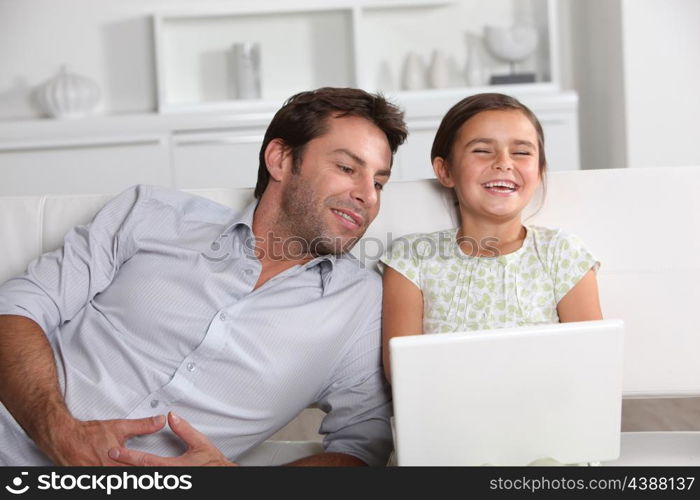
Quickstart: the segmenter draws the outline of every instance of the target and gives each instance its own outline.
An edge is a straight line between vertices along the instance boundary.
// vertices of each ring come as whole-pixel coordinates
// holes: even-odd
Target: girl
[[[522,224],[522,212],[543,180],[546,168],[543,131],[537,118],[528,108],[512,97],[494,93],[470,96],[451,108],[440,123],[431,151],[432,164],[439,183],[454,190],[461,221],[459,227],[428,234],[411,234],[395,241],[390,251],[380,259],[383,275],[383,358],[386,377],[390,380],[388,342],[393,336],[402,335],[488,329],[537,324],[602,319],[595,273],[599,264],[576,238],[561,231]]]

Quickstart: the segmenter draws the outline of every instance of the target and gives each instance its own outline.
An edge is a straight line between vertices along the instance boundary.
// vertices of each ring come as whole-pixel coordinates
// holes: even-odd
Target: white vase
[[[424,89],[426,86],[425,66],[420,55],[414,52],[410,52],[407,56],[404,66],[402,86],[404,90],[417,90]]]
[[[441,88],[446,88],[449,84],[449,69],[447,56],[443,51],[435,49],[432,54],[430,66],[428,74],[428,82],[430,87],[438,89]]]
[[[489,72],[485,64],[483,50],[483,42],[481,37],[473,34],[467,34],[467,57],[465,67],[465,79],[468,86],[476,87],[488,85],[489,81]]]
[[[232,48],[232,62],[234,77],[235,94],[238,99],[259,99],[261,95],[260,54],[260,44],[251,42],[235,43]]]
[[[377,89],[381,91],[387,92],[395,90],[391,69],[387,60],[383,60],[380,65],[377,76],[376,85]]]
[[[37,95],[39,103],[45,113],[52,117],[61,119],[78,118],[91,114],[99,103],[101,94],[99,87],[94,81],[86,77],[69,72],[63,65],[57,75],[39,88]]]

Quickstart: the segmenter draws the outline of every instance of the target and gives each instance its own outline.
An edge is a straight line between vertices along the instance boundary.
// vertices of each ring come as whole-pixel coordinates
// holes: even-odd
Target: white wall
[[[700,100],[697,90],[700,86],[700,0],[563,0],[568,10],[571,42],[570,67],[572,79],[569,84],[579,92],[580,101],[579,111],[582,168],[601,168],[700,165],[700,127],[697,123],[700,112]]]
[[[628,161],[631,167],[686,165],[700,165],[700,18],[700,0],[622,0],[622,35],[624,59]]]
[[[142,13],[146,6],[163,6],[169,2],[154,0],[143,1],[125,0],[117,2],[106,0],[0,0],[0,118],[26,118],[40,115],[40,110],[32,99],[31,91],[56,74],[63,62],[72,70],[97,81],[103,92],[103,108],[121,112],[155,109],[154,74],[152,68],[152,46],[150,25]]]
[[[219,6],[223,8],[285,6],[313,3],[317,5],[350,4],[352,0],[42,0],[0,0],[0,120],[34,118],[41,116],[41,111],[33,97],[33,91],[56,74],[64,63],[73,71],[95,80],[104,92],[99,112],[115,113],[151,112],[156,110],[156,83],[151,15],[156,12]],[[460,29],[445,29],[444,9],[408,9],[411,18],[425,19],[430,43],[421,43],[422,31],[399,30],[397,44],[401,50],[418,50],[426,61],[434,47],[445,49],[457,66],[462,66],[466,58],[466,41],[464,29],[481,29],[481,23],[510,24],[517,6],[526,6],[523,0],[459,0],[455,24]],[[390,57],[393,68],[397,73],[403,57]],[[392,11],[373,13],[374,19],[390,18]],[[506,63],[490,61],[506,70]],[[543,0],[529,0],[540,6]],[[387,35],[388,50],[393,50]],[[334,47],[322,47],[330,53]],[[434,29],[437,24],[444,29]]]
[[[18,119],[38,117],[42,112],[33,100],[33,90],[56,74],[62,64],[67,64],[72,71],[95,80],[101,87],[103,94],[101,109],[113,113],[145,112],[154,111],[156,107],[156,98],[152,32],[150,15],[157,11],[193,8],[204,3],[200,0],[0,0],[0,119]],[[225,2],[220,1],[206,1],[207,5],[227,4],[252,5],[263,3],[272,4],[283,0],[237,0]]]
[[[581,157],[581,164],[583,169],[612,168],[627,167],[627,149],[623,62],[620,0],[571,0],[566,2],[570,10],[569,25],[571,48],[567,55],[571,80],[566,83],[579,92],[579,122]]]
[[[696,90],[700,85],[700,0],[560,0],[560,75],[565,89],[575,89],[580,95],[580,143],[583,168],[700,164],[700,129],[697,125],[700,103]],[[103,90],[102,109],[112,113],[151,112],[156,106],[152,35],[149,14],[157,10],[187,8],[203,4],[198,0],[0,0],[0,120],[40,117],[40,110],[32,100],[32,91],[55,74],[63,62],[75,71],[96,80]],[[285,0],[236,0],[225,2],[218,0],[207,4],[271,4]],[[476,0],[459,0],[476,6]]]

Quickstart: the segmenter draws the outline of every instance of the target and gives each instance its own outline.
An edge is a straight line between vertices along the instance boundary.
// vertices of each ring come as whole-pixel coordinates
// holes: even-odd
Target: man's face
[[[282,195],[281,212],[278,222],[288,229],[290,235],[306,243],[305,251],[314,255],[339,254],[348,251],[359,240],[379,212],[381,188],[389,180],[391,161],[391,151],[385,134],[374,124],[366,119],[353,116],[327,118],[327,133],[308,142],[303,151],[298,171],[285,177]]]

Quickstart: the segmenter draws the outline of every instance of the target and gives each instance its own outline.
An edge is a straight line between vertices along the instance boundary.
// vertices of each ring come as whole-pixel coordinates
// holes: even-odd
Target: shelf
[[[111,192],[136,183],[160,184],[183,188],[221,186],[252,187],[256,181],[260,146],[271,118],[280,105],[272,99],[247,103],[212,104],[216,109],[195,112],[93,116],[75,120],[25,120],[0,123],[0,170],[3,176],[0,193],[9,194],[46,192]],[[552,83],[503,87],[497,86],[387,93],[388,97],[404,109],[406,122],[410,132],[407,142],[400,147],[394,161],[392,181],[433,177],[429,154],[436,130],[447,109],[466,96],[486,90],[509,92],[530,107],[539,118],[545,131],[549,169],[578,169],[577,98],[575,92],[557,91]],[[79,188],[74,182],[74,178],[83,178]]]
[[[538,45],[534,53],[525,60],[515,64],[518,72],[535,74],[535,84],[546,83],[559,84],[555,56],[551,49],[557,45],[553,40],[553,25],[556,21],[555,1],[539,0],[496,0],[481,2],[477,0],[453,2],[429,9],[419,5],[403,8],[398,16],[394,10],[378,8],[369,9],[364,12],[360,40],[369,40],[361,45],[361,53],[358,58],[363,61],[365,87],[383,90],[395,90],[404,89],[404,75],[409,54],[414,54],[420,59],[424,72],[428,73],[434,53],[439,52],[447,62],[448,76],[445,87],[455,88],[488,85],[492,75],[506,75],[511,71],[508,63],[493,56],[483,41],[485,26],[507,27],[518,24],[530,25],[537,29]],[[471,81],[466,71],[469,59],[478,60],[483,76],[476,82]],[[377,50],[377,40],[381,40],[381,50]],[[430,88],[430,82],[424,81],[424,88]],[[473,44],[475,51],[469,50]]]
[[[243,12],[227,14],[167,15],[154,17],[154,28],[156,35],[159,111],[166,111],[188,107],[235,100],[236,89],[233,83],[233,70],[231,48],[234,43],[255,42],[261,46],[261,64],[262,100],[284,99],[296,91],[323,85],[350,86],[355,80],[353,67],[346,63],[352,59],[352,16],[350,10],[338,9],[321,10],[297,10],[286,12]]]
[[[492,57],[480,41],[486,25],[509,26],[520,23],[536,27],[539,37],[538,48],[530,57],[516,66],[518,70],[536,75],[536,82],[502,86],[509,89],[547,84],[558,88],[556,0],[418,0],[374,1],[346,2],[307,3],[295,6],[263,4],[260,8],[250,7],[224,11],[219,7],[160,13],[153,15],[158,89],[158,110],[162,113],[204,111],[227,109],[247,112],[257,107],[264,108],[271,102],[279,104],[296,92],[322,86],[355,86],[372,91],[399,92],[405,89],[403,74],[408,55],[412,53],[423,60],[423,74],[427,74],[433,53],[438,50],[447,61],[449,78],[444,86],[453,89],[488,86],[488,76],[509,73],[509,64]],[[259,43],[261,92],[257,99],[240,99],[235,82],[232,45],[246,42]],[[476,60],[468,46],[476,42],[481,45],[477,50],[483,72],[483,81],[470,81],[465,72],[468,59]],[[444,89],[431,89],[426,77],[424,86],[427,91]]]

